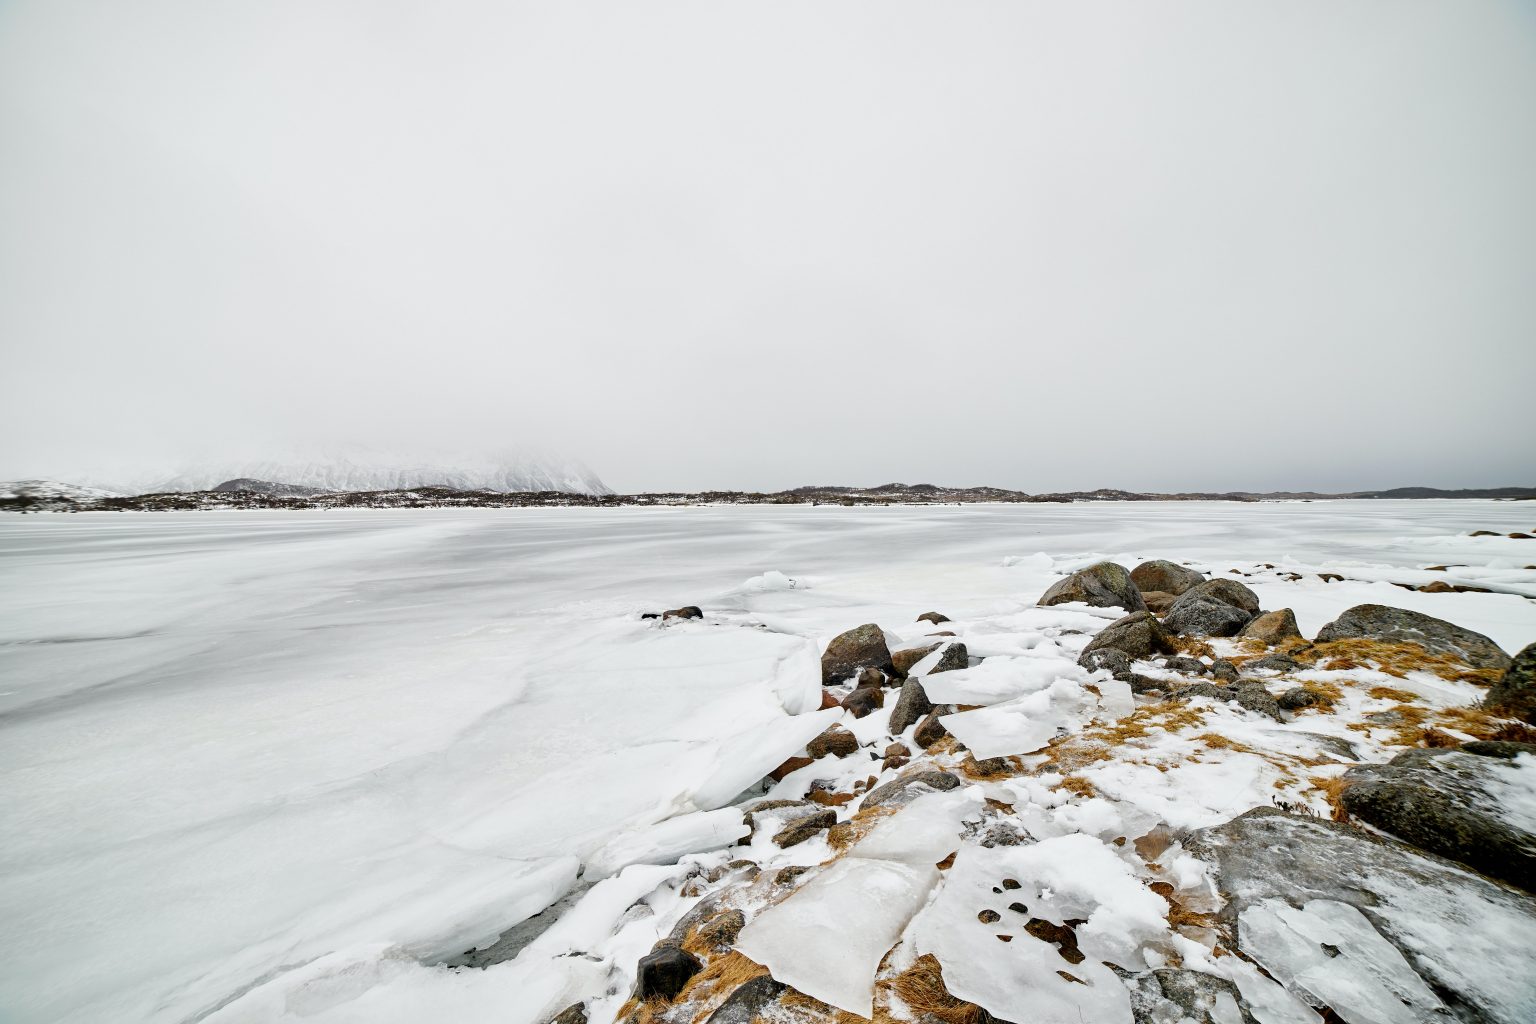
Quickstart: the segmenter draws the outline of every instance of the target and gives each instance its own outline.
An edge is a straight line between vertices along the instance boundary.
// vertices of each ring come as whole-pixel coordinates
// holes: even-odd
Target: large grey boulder
[[[1130,578],[1142,592],[1155,591],[1167,593],[1176,597],[1205,581],[1203,574],[1187,567],[1165,560],[1158,559],[1140,563],[1130,574]]]
[[[1366,604],[1350,608],[1318,633],[1317,643],[1344,639],[1359,638],[1391,643],[1412,643],[1432,652],[1451,654],[1474,668],[1504,670],[1511,666],[1511,658],[1488,637],[1440,619],[1410,610],[1375,604]]]
[[[857,675],[864,667],[873,667],[894,676],[895,671],[883,631],[877,624],[870,623],[859,626],[840,634],[829,643],[821,659],[822,685],[830,685]]]
[[[890,735],[899,735],[934,709],[926,694],[919,679],[911,678],[904,682],[897,698],[896,704],[892,711],[888,728]]]
[[[1530,819],[1509,803],[1536,790],[1536,769],[1517,759],[1507,760],[1447,749],[1414,749],[1403,752],[1387,763],[1355,767],[1344,774],[1341,804],[1349,814],[1420,848],[1466,864],[1487,875],[1529,890],[1536,889],[1536,836],[1526,827]]]
[[[1412,1020],[1454,1019],[1471,1024],[1528,1024],[1536,1007],[1536,974],[1530,970],[1529,952],[1536,940],[1536,898],[1398,842],[1376,838],[1356,827],[1316,818],[1285,814],[1273,808],[1257,808],[1226,823],[1192,832],[1183,841],[1184,848],[1212,865],[1212,879],[1226,900],[1219,917],[1225,940],[1263,966],[1306,1001],[1326,1005],[1293,968],[1311,963],[1333,978],[1378,978],[1382,971],[1368,963],[1369,943],[1355,942],[1319,947],[1316,940],[1270,928],[1279,914],[1349,917],[1351,908],[1431,990],[1428,1000],[1418,991],[1419,1005],[1404,1008]]]
[[[1227,580],[1218,579],[1209,581],[1188,591],[1174,602],[1163,621],[1165,628],[1174,634],[1225,637],[1235,636],[1253,618],[1258,606],[1257,597],[1252,598],[1252,608],[1244,607],[1247,601],[1236,602],[1243,595],[1233,593],[1230,588],[1235,587],[1252,595],[1246,588]]]
[[[1536,725],[1536,642],[1522,649],[1514,658],[1500,681],[1491,688],[1484,702],[1484,708],[1495,713],[1517,718]]]
[[[1041,607],[1080,601],[1095,607],[1120,607],[1130,612],[1147,610],[1138,588],[1124,567],[1112,562],[1101,562],[1079,571],[1051,586],[1037,602]]]
[[[1135,612],[1116,620],[1099,632],[1083,651],[1085,655],[1099,650],[1112,649],[1122,651],[1132,659],[1146,659],[1155,654],[1171,654],[1175,652],[1171,637],[1156,617],[1147,611]]]

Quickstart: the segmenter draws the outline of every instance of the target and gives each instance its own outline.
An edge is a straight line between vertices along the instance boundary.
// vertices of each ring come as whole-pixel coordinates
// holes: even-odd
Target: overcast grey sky
[[[1102,486],[1173,490],[1536,483],[1536,4],[1469,1],[761,3],[9,1],[0,18],[0,476],[68,476],[78,466],[161,464],[190,450],[360,439],[478,450],[529,442],[580,457],[617,490],[933,481],[1042,490]]]

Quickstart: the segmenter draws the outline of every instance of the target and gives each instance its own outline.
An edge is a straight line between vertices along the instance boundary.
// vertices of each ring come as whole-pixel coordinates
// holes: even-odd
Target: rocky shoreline
[[[869,622],[834,636],[821,654],[823,713],[837,719],[736,805],[742,820],[735,846],[682,858],[679,873],[616,923],[616,933],[658,934],[605,989],[548,1016],[558,1024],[747,1024],[751,1022],[1102,1022],[1243,1024],[1342,1020],[1351,1024],[1445,1020],[1515,1024],[1536,1015],[1536,977],[1529,968],[1536,913],[1536,643],[1511,656],[1481,634],[1415,611],[1381,605],[1354,606],[1307,640],[1288,608],[1267,610],[1243,583],[1156,559],[1131,568],[1103,561],[1060,579],[1037,605],[1063,614],[1026,653],[1038,656],[1039,673],[988,671],[1004,635],[930,610],[896,633]],[[693,606],[657,614],[656,629],[708,629],[708,612]]]

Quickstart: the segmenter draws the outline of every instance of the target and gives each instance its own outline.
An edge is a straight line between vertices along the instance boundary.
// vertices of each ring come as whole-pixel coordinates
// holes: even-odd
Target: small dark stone
[[[1275,671],[1283,673],[1298,672],[1302,667],[1300,663],[1285,654],[1276,653],[1245,662],[1241,670],[1245,672],[1254,671]]]
[[[848,694],[840,703],[841,707],[851,712],[855,718],[863,718],[880,708],[884,707],[884,690],[878,687],[860,687]]]
[[[820,832],[830,828],[837,823],[836,813],[831,807],[823,810],[797,818],[783,826],[779,832],[774,835],[773,840],[776,845],[787,849],[810,839]]]
[[[1008,909],[1011,911],[1022,914],[1028,914],[1028,908],[1023,904],[1019,902],[1014,902],[1009,905]]]
[[[1211,673],[1214,678],[1221,681],[1230,683],[1235,682],[1239,679],[1240,674],[1232,662],[1226,659],[1217,659],[1211,666]]]
[[[586,1009],[583,1003],[578,1002],[568,1007],[552,1018],[548,1024],[587,1024],[588,1020]]]
[[[685,606],[680,608],[664,611],[662,615],[663,620],[675,619],[701,619],[703,614],[700,608],[696,606]]]
[[[978,919],[981,923],[988,924],[995,923],[1001,919],[1001,915],[997,911],[990,909],[985,909],[977,914]]]
[[[881,687],[887,685],[891,678],[879,669],[871,667],[866,667],[859,672],[856,685],[858,688]]]
[[[1209,667],[1197,658],[1180,655],[1163,658],[1161,664],[1167,669],[1190,675],[1203,676],[1210,671]]]
[[[919,615],[915,621],[927,621],[935,625],[951,621],[948,617],[935,611],[930,611]]]
[[[1124,682],[1129,682],[1132,676],[1131,659],[1124,651],[1110,647],[1096,650],[1085,650],[1078,660],[1078,665],[1088,671],[1107,670],[1114,679]]]
[[[1236,687],[1235,699],[1239,706],[1251,711],[1262,714],[1282,722],[1286,720],[1283,712],[1276,700],[1264,686],[1252,681],[1245,681]]]
[[[1004,878],[1001,883],[1003,889],[1008,890],[1016,890],[1022,888],[1021,884],[1018,880],[1011,878]]]
[[[658,997],[669,1001],[676,997],[693,977],[703,969],[703,965],[696,957],[675,945],[661,945],[640,959],[637,968],[636,999],[643,1000]]]

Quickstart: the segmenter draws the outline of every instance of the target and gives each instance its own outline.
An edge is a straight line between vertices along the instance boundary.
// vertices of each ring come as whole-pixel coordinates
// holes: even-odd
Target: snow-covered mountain
[[[82,486],[43,478],[0,482],[0,500],[22,498],[45,500],[54,499],[80,500],[121,496],[119,492],[97,487]]]
[[[205,491],[234,479],[250,479],[329,492],[385,490],[432,486],[501,492],[558,491],[591,495],[613,494],[597,475],[579,461],[540,453],[508,451],[480,455],[457,452],[397,452],[353,447],[340,450],[307,451],[247,460],[208,460],[167,473],[144,474],[118,485],[132,493]]]

